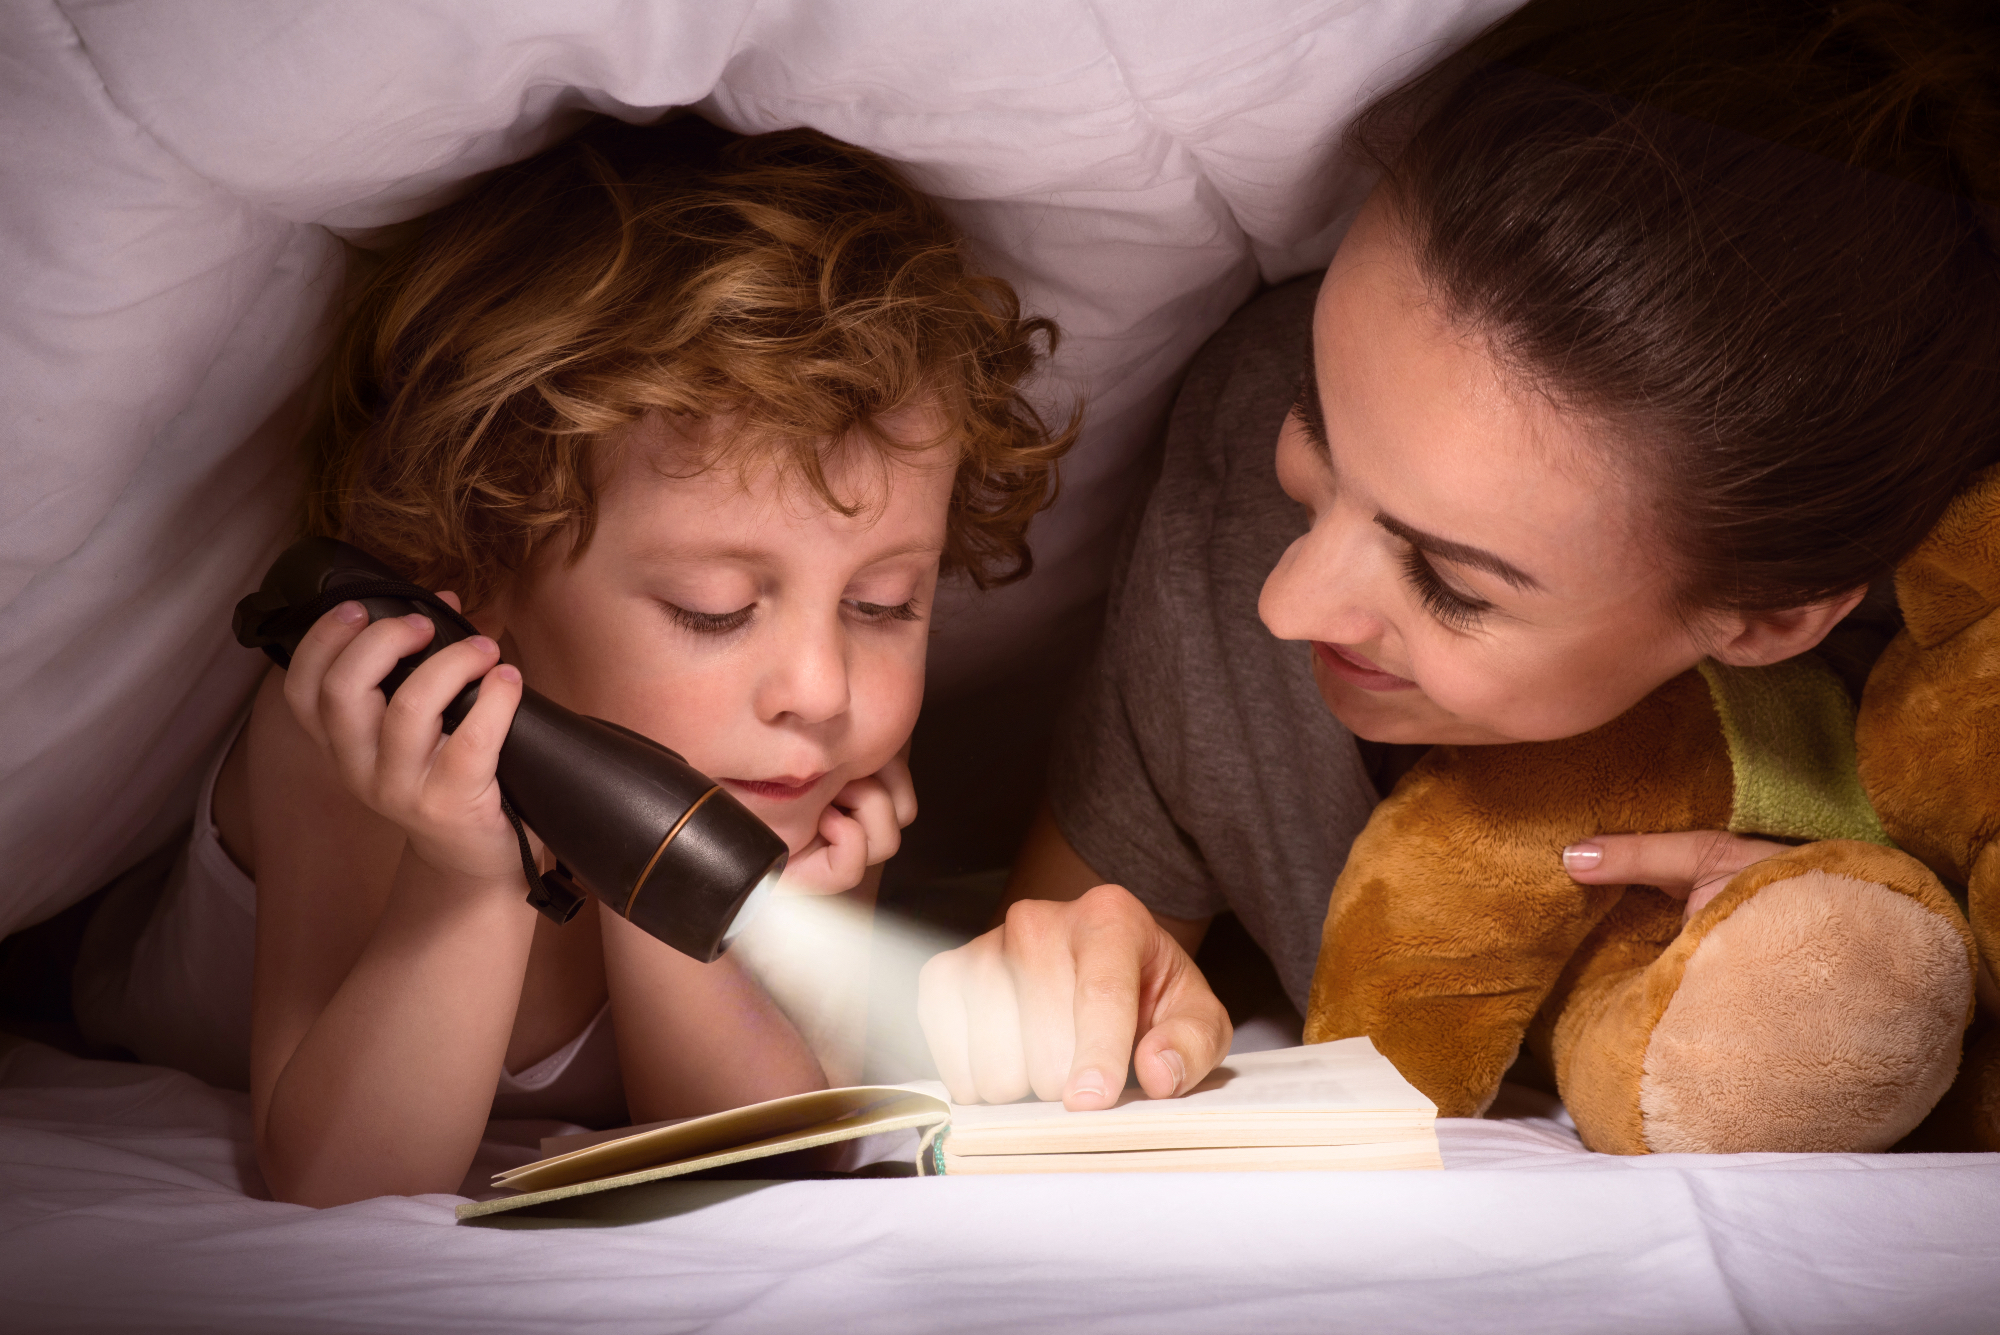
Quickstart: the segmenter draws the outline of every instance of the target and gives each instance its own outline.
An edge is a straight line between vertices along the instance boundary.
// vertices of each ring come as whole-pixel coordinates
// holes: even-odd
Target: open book
[[[1129,1089],[1111,1109],[1075,1113],[1052,1101],[968,1106],[951,1104],[937,1082],[813,1091],[704,1117],[643,1128],[543,1143],[567,1151],[497,1176],[494,1184],[523,1194],[458,1207],[464,1219],[888,1132],[918,1130],[917,1167],[925,1174],[1054,1172],[1440,1169],[1434,1124],[1437,1109],[1362,1037],[1330,1043],[1232,1056],[1185,1097],[1157,1101]]]

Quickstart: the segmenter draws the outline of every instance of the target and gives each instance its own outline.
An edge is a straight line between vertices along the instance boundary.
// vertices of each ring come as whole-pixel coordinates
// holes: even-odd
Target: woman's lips
[[[1343,680],[1367,690],[1382,692],[1416,689],[1416,683],[1383,671],[1364,658],[1340,647],[1328,643],[1315,641],[1312,646],[1319,661],[1327,670]]]
[[[743,793],[747,793],[767,800],[784,801],[802,798],[816,789],[825,777],[823,773],[803,777],[785,776],[760,780],[721,778],[721,782]]]

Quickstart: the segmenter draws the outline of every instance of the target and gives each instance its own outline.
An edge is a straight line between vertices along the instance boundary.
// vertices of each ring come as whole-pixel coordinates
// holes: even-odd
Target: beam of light
[[[916,1015],[916,977],[924,962],[937,953],[963,943],[963,937],[839,896],[807,895],[781,890],[767,897],[756,917],[732,943],[729,953],[778,1003],[819,1057],[831,1084],[897,1083],[937,1076]]]

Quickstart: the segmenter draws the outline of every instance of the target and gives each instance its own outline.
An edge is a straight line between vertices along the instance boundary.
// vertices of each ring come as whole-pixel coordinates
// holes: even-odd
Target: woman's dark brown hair
[[[1375,101],[1355,125],[1351,142],[1381,168],[1428,285],[1449,316],[1482,334],[1526,383],[1602,419],[1623,458],[1637,464],[1677,569],[1683,607],[1764,611],[1809,604],[1870,582],[1915,547],[1971,472],[2000,456],[2000,50],[1993,4],[1643,0],[1625,6],[1557,0],[1527,5],[1453,58]]]
[[[941,210],[877,156],[806,129],[739,138],[687,116],[662,127],[631,127],[606,118],[535,158],[496,171],[463,198],[431,215],[361,290],[331,361],[326,405],[315,432],[307,527],[359,543],[427,587],[450,587],[476,607],[553,537],[588,543],[596,512],[597,453],[607,434],[652,412],[695,422],[729,419],[700,466],[768,460],[804,479],[829,507],[854,512],[827,481],[826,451],[857,438],[889,453],[908,447],[883,422],[904,409],[925,409],[957,459],[943,564],[986,586],[1029,572],[1028,522],[1054,498],[1058,465],[1077,429],[1047,430],[1020,390],[1057,333],[1049,321],[1023,317],[1011,287],[970,267],[959,234]]]

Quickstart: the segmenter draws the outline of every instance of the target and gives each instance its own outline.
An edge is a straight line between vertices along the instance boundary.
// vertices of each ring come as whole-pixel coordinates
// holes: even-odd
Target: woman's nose
[[[1370,606],[1366,554],[1358,543],[1344,541],[1340,526],[1322,523],[1292,543],[1267,577],[1259,601],[1259,615],[1273,635],[1282,640],[1314,640],[1344,644],[1368,643],[1380,635],[1385,622]]]
[[[759,717],[773,722],[787,715],[807,723],[822,723],[844,714],[849,707],[850,689],[845,637],[838,626],[800,626],[793,627],[777,640],[775,660],[765,674],[757,702]]]

